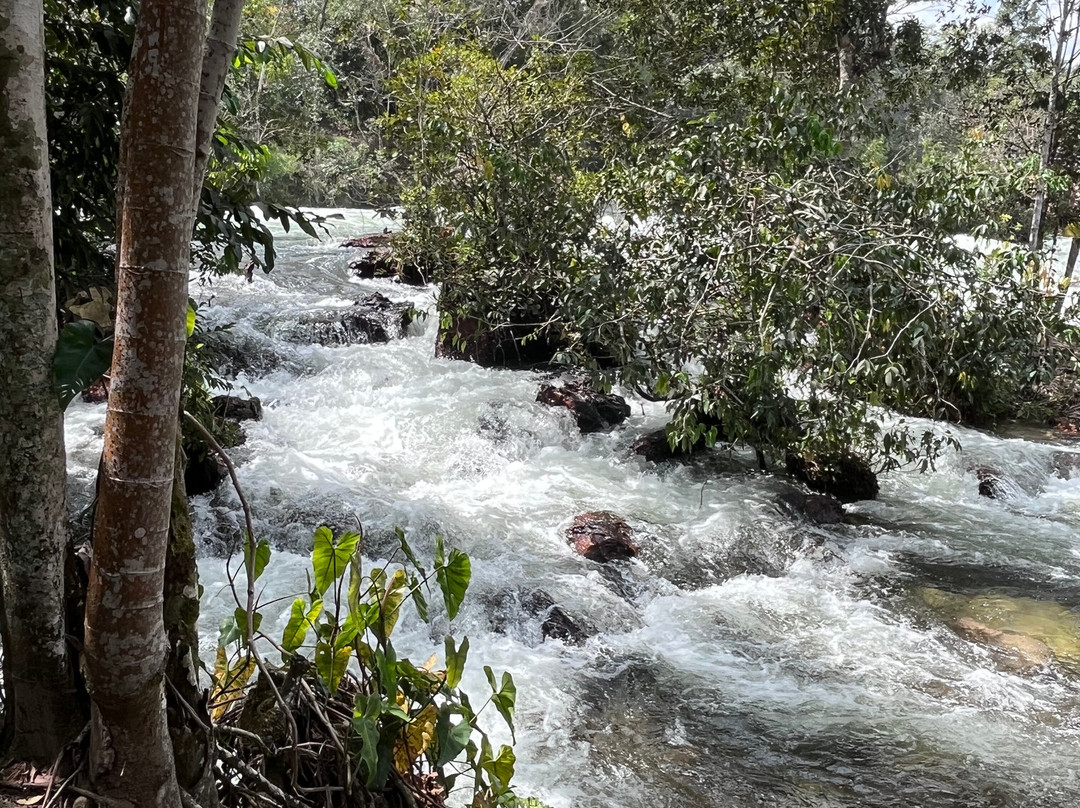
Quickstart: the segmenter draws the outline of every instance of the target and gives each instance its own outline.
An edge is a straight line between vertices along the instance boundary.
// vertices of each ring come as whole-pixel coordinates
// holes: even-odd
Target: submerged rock
[[[231,395],[221,395],[213,398],[211,402],[215,416],[239,421],[248,420],[262,420],[262,409],[261,400],[254,396],[246,399]]]
[[[375,293],[356,300],[351,309],[337,309],[307,313],[301,316],[293,326],[286,329],[284,335],[289,341],[308,344],[337,345],[380,343],[403,337],[412,318],[412,306],[407,303],[393,302],[381,294]]]
[[[581,381],[574,381],[559,387],[547,384],[541,386],[535,401],[553,407],[562,407],[570,411],[574,417],[582,434],[607,430],[623,422],[629,417],[631,410],[625,400],[620,396],[598,392]]]
[[[920,590],[921,599],[939,614],[947,625],[966,639],[994,648],[1006,655],[1002,663],[1011,669],[1028,671],[1046,665],[1051,661],[1042,649],[1046,648],[1060,666],[1080,675],[1080,615],[1059,603],[991,592],[974,595],[957,594],[931,588],[924,588]]]
[[[853,454],[847,453],[838,455],[804,456],[789,454],[786,459],[787,472],[808,486],[811,490],[836,497],[841,502],[846,504],[864,500],[876,499],[879,492],[877,476],[863,458]]]
[[[776,500],[781,509],[789,513],[803,517],[817,524],[839,524],[843,522],[845,513],[842,503],[836,497],[825,494],[809,494],[799,491],[790,491],[779,495]]]
[[[950,624],[954,631],[961,637],[969,641],[986,646],[996,651],[999,661],[1006,669],[1021,673],[1031,673],[1047,667],[1054,661],[1054,655],[1048,645],[1037,639],[1017,632],[994,629],[970,617],[963,617]]]
[[[633,540],[633,530],[627,522],[615,514],[607,511],[580,513],[565,531],[564,535],[576,552],[590,560],[602,563],[636,557],[639,551]]]
[[[1003,475],[994,469],[987,467],[976,467],[969,469],[975,473],[978,482],[978,492],[980,496],[996,499],[1003,498],[1007,494],[1007,489]]]

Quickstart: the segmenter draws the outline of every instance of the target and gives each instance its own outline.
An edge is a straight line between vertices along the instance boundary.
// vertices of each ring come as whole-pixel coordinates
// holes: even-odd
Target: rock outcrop
[[[553,407],[561,407],[569,410],[574,417],[582,434],[608,430],[626,420],[632,411],[624,399],[620,396],[598,392],[582,381],[574,381],[561,386],[545,384],[540,387],[536,400],[540,403]]]
[[[842,503],[836,497],[825,494],[809,494],[799,491],[790,491],[777,496],[777,503],[782,510],[790,514],[802,517],[815,524],[841,524],[844,520],[844,511]]]
[[[380,294],[375,293],[358,299],[351,308],[327,310],[305,313],[293,324],[284,328],[284,335],[290,342],[309,344],[317,343],[328,346],[377,343],[387,342],[404,336],[411,320],[413,309],[409,303],[394,302]]]
[[[588,559],[600,563],[637,557],[639,550],[633,539],[633,530],[627,522],[615,514],[607,511],[586,512],[576,516],[564,535],[575,551]]]
[[[215,416],[239,421],[250,420],[261,420],[263,414],[261,401],[258,397],[242,398],[231,395],[221,395],[213,398],[211,402]]]
[[[880,490],[876,475],[865,460],[857,455],[845,453],[836,455],[804,456],[789,454],[786,459],[787,472],[805,484],[813,491],[834,496],[841,502],[846,504],[864,500],[876,499]]]

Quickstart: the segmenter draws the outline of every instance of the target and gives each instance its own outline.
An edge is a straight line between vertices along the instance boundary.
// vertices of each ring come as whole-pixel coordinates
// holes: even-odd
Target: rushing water
[[[780,513],[773,501],[788,483],[752,472],[747,458],[720,451],[698,464],[654,467],[626,451],[634,438],[665,423],[663,408],[631,398],[635,415],[612,434],[580,436],[568,416],[534,403],[540,376],[433,359],[434,319],[414,325],[409,337],[389,344],[329,348],[288,343],[276,337],[279,325],[308,310],[347,305],[371,290],[431,310],[432,291],[349,278],[347,249],[294,238],[282,240],[279,268],[249,285],[232,277],[192,292],[212,305],[201,314],[208,325],[233,323],[228,338],[243,346],[250,368],[236,383],[264,400],[264,421],[246,424],[247,442],[233,452],[261,534],[278,549],[264,579],[264,601],[303,592],[311,532],[320,522],[344,529],[363,522],[373,563],[392,550],[392,526],[402,526],[430,561],[430,539],[438,532],[473,556],[473,585],[455,630],[472,640],[465,689],[486,693],[481,664],[511,671],[518,685],[518,790],[561,808],[732,806],[954,807],[1011,806],[1066,808],[1080,803],[1080,663],[1022,676],[1000,667],[986,649],[960,639],[928,605],[924,589],[1015,598],[1032,609],[1051,606],[1066,635],[1080,617],[1080,473],[1062,464],[1061,447],[961,431],[965,452],[944,457],[933,474],[895,473],[883,479],[881,500],[853,507],[852,525],[817,529]],[[204,552],[204,646],[211,653],[219,619],[233,610],[219,550],[238,534],[238,500],[226,486],[192,503]],[[560,535],[571,516],[591,508],[616,511],[635,525],[642,556],[603,568],[574,554]],[[103,407],[74,403],[67,419],[73,502],[84,499],[100,451]],[[537,589],[546,592],[591,634],[580,646],[542,638],[539,619],[524,606]],[[398,652],[423,660],[440,645],[446,619],[428,628],[410,613],[399,629]],[[973,464],[1008,472],[1009,494],[999,501],[979,497]],[[337,232],[352,235],[378,226],[352,211]],[[284,602],[266,608],[264,626],[284,627]],[[811,549],[794,555],[783,550],[804,540]],[[505,729],[491,722],[497,741],[509,741]]]

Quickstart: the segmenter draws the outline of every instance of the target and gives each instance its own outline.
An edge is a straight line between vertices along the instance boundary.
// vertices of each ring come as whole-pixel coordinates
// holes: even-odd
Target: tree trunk
[[[10,757],[48,764],[85,723],[69,648],[64,596],[64,565],[67,542],[65,498],[66,475],[62,415],[54,388],[51,364],[57,336],[52,243],[52,216],[45,118],[43,48],[43,6],[41,0],[0,0],[0,253],[0,380],[5,392],[0,398],[0,587],[3,591],[2,628],[7,707],[4,731]]]
[[[166,676],[170,686],[166,695],[168,722],[179,786],[204,808],[218,805],[213,769],[214,743],[203,728],[211,724],[204,693],[198,681],[199,666],[197,624],[199,615],[198,570],[184,478],[185,459],[178,425],[164,585],[164,619],[169,648]],[[234,55],[242,14],[243,0],[215,0],[206,40],[199,93],[195,145],[195,160],[192,176],[192,216],[197,212],[226,76]],[[194,720],[193,710],[201,720]]]
[[[165,706],[166,639],[163,616],[163,592],[174,474],[179,402],[185,342],[185,318],[193,212],[192,192],[204,8],[202,0],[146,0],[141,4],[129,77],[130,91],[121,129],[123,164],[119,183],[121,196],[116,335],[95,530],[95,544],[87,600],[85,666],[92,703],[90,775],[97,790],[108,798],[128,801],[138,808],[174,808],[180,799]]]
[[[1065,2],[1059,7],[1060,17],[1058,24],[1054,62],[1053,60],[1047,111],[1044,124],[1040,155],[1039,170],[1043,173],[1048,170],[1052,162],[1057,130],[1057,97],[1061,89],[1062,78],[1071,72],[1071,65],[1066,65],[1064,60],[1066,44],[1069,37],[1069,22],[1074,10],[1073,3]],[[1047,204],[1047,182],[1040,177],[1033,202],[1032,220],[1029,233],[1029,248],[1033,251],[1041,250],[1043,243],[1042,231]]]

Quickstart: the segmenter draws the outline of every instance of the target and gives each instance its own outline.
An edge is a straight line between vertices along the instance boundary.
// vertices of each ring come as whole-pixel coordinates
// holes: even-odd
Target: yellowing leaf
[[[235,666],[230,668],[225,648],[218,647],[213,678],[213,685],[209,700],[211,708],[210,713],[212,720],[217,721],[228,711],[231,706],[241,701],[243,696],[243,691],[256,669],[254,656],[247,655]]]
[[[394,756],[395,768],[403,774],[409,771],[413,762],[426,751],[435,735],[435,725],[437,717],[437,710],[433,704],[429,704],[415,716],[411,722],[404,728],[402,735],[395,743]]]

